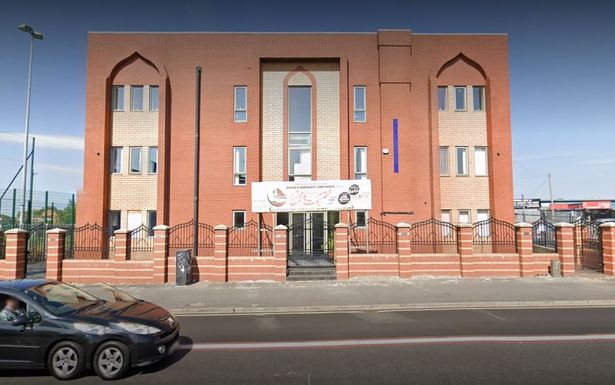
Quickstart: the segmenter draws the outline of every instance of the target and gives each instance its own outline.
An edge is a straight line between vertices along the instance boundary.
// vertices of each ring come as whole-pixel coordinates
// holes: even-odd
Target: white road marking
[[[296,349],[327,348],[342,348],[380,346],[414,345],[480,343],[536,343],[559,342],[581,342],[604,341],[615,341],[615,334],[589,334],[585,335],[552,335],[480,336],[460,336],[426,337],[392,338],[370,339],[328,340],[300,341],[254,342],[197,343],[190,345],[180,345],[180,349],[199,351],[244,350],[273,350]]]

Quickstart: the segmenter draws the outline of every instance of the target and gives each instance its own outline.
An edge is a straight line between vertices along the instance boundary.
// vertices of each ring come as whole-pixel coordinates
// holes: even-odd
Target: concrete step
[[[307,268],[304,267],[300,268],[289,268],[288,272],[287,281],[303,281],[326,280],[336,280],[336,273],[335,268],[326,267],[324,268]]]

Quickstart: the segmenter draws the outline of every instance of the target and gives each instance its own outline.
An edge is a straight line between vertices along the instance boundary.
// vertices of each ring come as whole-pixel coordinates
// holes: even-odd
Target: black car
[[[49,280],[0,281],[0,369],[46,368],[58,379],[71,379],[77,377],[86,368],[93,368],[102,379],[110,380],[122,377],[129,368],[149,365],[171,354],[178,347],[179,333],[179,324],[167,310],[148,302],[136,299],[110,286],[96,286],[87,289],[93,294],[69,285]],[[11,311],[10,307],[19,307]]]

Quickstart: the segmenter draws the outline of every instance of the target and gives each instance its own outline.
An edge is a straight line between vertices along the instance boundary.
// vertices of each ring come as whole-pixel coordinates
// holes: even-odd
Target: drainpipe
[[[194,134],[195,138],[194,161],[194,185],[193,208],[193,217],[194,221],[193,226],[193,239],[192,250],[193,258],[197,256],[198,248],[199,201],[199,189],[200,159],[200,116],[201,94],[201,76],[202,68],[199,66],[196,67],[196,84],[195,107],[195,130]]]

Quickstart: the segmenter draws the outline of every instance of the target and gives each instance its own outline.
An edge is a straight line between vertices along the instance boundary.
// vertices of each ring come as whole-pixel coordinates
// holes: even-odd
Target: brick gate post
[[[66,230],[57,228],[47,231],[47,251],[46,274],[46,279],[61,281],[62,279],[62,264],[65,257],[65,244]]]
[[[411,250],[410,225],[402,222],[397,224],[397,248],[399,268],[399,276],[402,278],[411,278],[412,274],[412,259]]]
[[[555,223],[556,231],[556,245],[560,263],[561,263],[561,271],[563,276],[569,276],[575,274],[575,226],[569,223]]]
[[[6,279],[19,279],[24,278],[25,274],[26,253],[27,231],[20,229],[12,229],[5,232],[6,251],[5,256],[5,273],[4,275]]]
[[[345,280],[349,278],[349,250],[348,246],[349,240],[349,228],[347,224],[343,223],[339,223],[335,225],[335,240],[334,255],[336,270],[336,274],[337,280]]]
[[[469,262],[473,255],[473,228],[471,224],[464,224],[466,223],[457,225],[457,251],[459,256],[461,277],[466,277],[473,276],[474,272],[474,264]]]
[[[131,246],[131,236],[130,238],[131,231],[124,229],[119,229],[114,232],[115,238],[115,250],[114,261],[118,262],[130,260]]]
[[[228,229],[226,225],[221,224],[214,227],[214,262],[212,274],[212,282],[226,282],[228,279],[227,271],[228,273]]]
[[[516,250],[519,257],[519,272],[521,277],[530,277],[535,275],[533,252],[533,239],[532,232],[533,228],[531,224],[527,223],[515,223],[515,230]]]
[[[156,284],[163,284],[167,282],[168,262],[169,226],[163,225],[158,225],[153,228],[154,234],[154,243],[153,266],[153,273],[152,282]]]
[[[288,240],[288,230],[287,226],[282,225],[278,225],[273,228],[274,233],[273,248],[275,271],[275,280],[279,282],[285,282],[287,274]]]
[[[605,223],[600,225],[601,235],[602,252],[603,264],[603,271],[605,275],[614,276],[615,274],[615,223]]]

